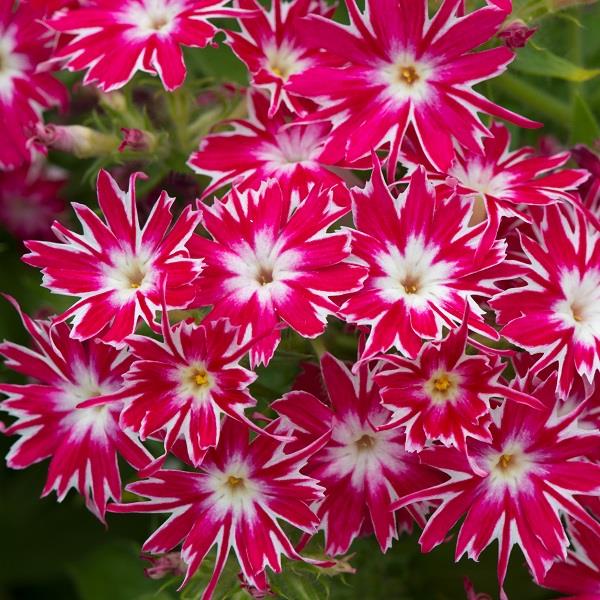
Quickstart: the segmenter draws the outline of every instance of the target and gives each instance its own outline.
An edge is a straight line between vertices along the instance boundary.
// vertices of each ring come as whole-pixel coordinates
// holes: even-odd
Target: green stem
[[[541,114],[547,117],[563,128],[569,129],[571,115],[569,107],[566,103],[556,98],[524,80],[510,73],[505,73],[504,75],[493,82],[494,87],[503,93],[528,105],[535,109],[536,115]]]

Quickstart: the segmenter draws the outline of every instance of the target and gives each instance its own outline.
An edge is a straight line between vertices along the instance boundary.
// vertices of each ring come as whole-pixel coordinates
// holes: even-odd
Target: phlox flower
[[[202,260],[190,258],[186,245],[201,216],[187,206],[171,228],[173,199],[163,192],[156,201],[143,228],[139,224],[134,185],[137,174],[131,176],[128,192],[122,191],[109,173],[103,170],[98,174],[97,187],[98,201],[105,218],[105,223],[87,206],[73,202],[73,209],[83,228],[83,234],[76,233],[57,222],[51,227],[59,242],[29,241],[25,245],[31,251],[22,258],[26,263],[42,269],[44,286],[53,292],[81,298],[57,319],[62,322],[73,317],[72,337],[83,340],[99,336],[105,342],[122,344],[125,337],[133,333],[140,318],[155,328],[154,315],[161,306],[162,292],[165,287],[167,308],[186,308],[194,298],[195,292],[191,284],[202,268]]]
[[[61,502],[72,487],[84,496],[88,508],[103,521],[108,500],[120,500],[121,482],[117,461],[118,454],[136,469],[144,468],[153,458],[134,436],[122,430],[118,422],[123,403],[87,408],[78,406],[90,398],[100,398],[119,390],[131,362],[127,352],[102,343],[89,341],[81,342],[70,337],[68,324],[53,325],[49,320],[34,320],[21,312],[16,302],[12,300],[33,343],[32,348],[5,341],[0,346],[0,353],[6,360],[7,367],[30,378],[31,383],[21,384],[0,383],[0,392],[9,397],[0,403],[0,408],[16,419],[5,428],[4,435],[19,435],[19,440],[13,445],[6,458],[8,466],[15,469],[22,469],[49,458],[50,462],[43,497],[55,491]]]

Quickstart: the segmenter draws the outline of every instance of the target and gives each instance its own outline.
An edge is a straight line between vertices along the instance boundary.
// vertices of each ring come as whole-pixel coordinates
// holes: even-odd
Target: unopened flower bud
[[[586,169],[596,178],[600,178],[600,156],[592,151],[590,148],[582,144],[577,144],[571,151],[571,155],[579,167]]]
[[[500,32],[498,34],[498,38],[500,38],[507,47],[512,49],[525,47],[529,39],[537,30],[537,28],[530,28],[522,20],[515,20]]]
[[[119,152],[126,150],[138,152],[148,152],[153,150],[156,146],[156,136],[149,132],[134,128],[121,128],[123,138],[118,148]]]
[[[147,577],[151,579],[160,579],[168,575],[180,576],[186,572],[186,566],[183,560],[182,560],[179,552],[172,552],[158,557],[150,556],[143,556],[143,558],[151,563],[151,566],[145,569],[144,571]]]
[[[63,126],[51,124],[46,125],[39,123],[35,127],[29,142],[38,145],[70,153],[80,158],[86,158],[113,153],[118,148],[118,142],[113,136],[99,132],[90,128],[78,125]]]
[[[117,91],[107,92],[98,91],[99,103],[103,106],[117,112],[121,113],[126,111],[127,107],[127,102],[125,96],[122,92]]]

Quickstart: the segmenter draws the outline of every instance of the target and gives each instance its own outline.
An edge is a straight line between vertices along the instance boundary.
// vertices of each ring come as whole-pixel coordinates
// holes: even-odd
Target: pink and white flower
[[[447,446],[453,446],[468,455],[467,437],[487,443],[493,441],[490,431],[491,417],[490,400],[503,398],[543,409],[543,404],[534,398],[507,386],[500,378],[506,366],[496,354],[478,355],[466,354],[468,328],[466,318],[460,328],[450,331],[445,339],[439,343],[431,342],[424,345],[416,359],[409,359],[396,355],[384,355],[380,357],[390,366],[378,372],[375,379],[380,388],[383,405],[392,412],[391,422],[386,427],[404,427],[406,434],[406,449],[411,452],[420,452],[429,441],[438,441]]]
[[[359,165],[334,165],[320,159],[331,127],[328,123],[294,123],[289,112],[284,107],[272,117],[268,117],[268,100],[261,91],[248,91],[248,120],[229,121],[233,126],[233,130],[206,135],[201,141],[198,151],[193,153],[187,165],[197,173],[209,176],[212,181],[203,192],[202,197],[206,198],[216,190],[229,183],[237,185],[238,189],[257,188],[268,178],[276,178],[285,194],[292,193],[297,200],[306,196],[313,185],[330,187],[343,181],[333,169],[348,166],[355,168]]]
[[[437,483],[440,479],[433,469],[420,465],[418,457],[405,451],[405,437],[399,430],[380,430],[379,426],[388,422],[390,414],[381,404],[381,398],[374,377],[380,366],[371,369],[363,363],[354,376],[345,364],[326,353],[320,361],[330,405],[325,404],[308,392],[293,391],[271,405],[283,417],[282,426],[289,427],[302,443],[331,433],[327,444],[310,458],[304,472],[317,480],[325,489],[325,496],[315,507],[321,521],[320,528],[325,531],[326,552],[333,555],[345,553],[358,535],[374,532],[381,549],[385,552],[398,536],[398,530],[411,530],[413,519],[423,526],[426,507],[416,507],[395,514],[391,509],[392,502],[412,491]]]
[[[570,152],[563,152],[546,156],[537,156],[533,147],[523,147],[510,152],[510,133],[504,125],[494,123],[489,127],[492,137],[483,139],[483,150],[476,152],[460,148],[456,149],[455,160],[448,171],[443,173],[430,169],[428,175],[431,180],[447,183],[438,190],[473,198],[476,204],[483,203],[482,207],[476,206],[476,212],[482,208],[488,224],[485,241],[482,246],[487,247],[493,243],[502,217],[517,217],[530,222],[530,217],[522,211],[523,205],[542,206],[562,201],[569,204],[580,204],[576,194],[578,188],[590,175],[583,169],[561,169],[569,160]],[[418,140],[403,155],[412,163],[427,165],[427,159],[421,151]]]
[[[249,444],[247,428],[236,420],[227,418],[224,424],[218,446],[210,450],[198,471],[189,472],[170,470],[160,470],[150,479],[131,484],[127,489],[150,500],[128,504],[112,504],[110,511],[125,513],[138,512],[171,513],[170,518],[144,543],[143,550],[156,554],[170,551],[183,540],[181,555],[188,568],[183,585],[189,581],[213,546],[217,545],[217,555],[213,573],[201,599],[209,600],[212,596],[231,549],[236,555],[246,581],[253,587],[264,590],[267,584],[265,573],[267,567],[276,572],[281,572],[281,555],[303,561],[278,523],[280,519],[305,532],[314,533],[319,521],[308,507],[322,496],[322,490],[313,479],[301,473],[307,459],[321,444],[320,440],[293,453],[284,453],[283,444],[270,436],[259,435]]]
[[[0,169],[12,169],[31,160],[31,149],[27,143],[29,129],[41,122],[43,110],[54,107],[65,108],[68,98],[66,88],[49,73],[36,71],[38,65],[49,57],[51,40],[45,28],[39,21],[43,15],[35,6],[25,2],[19,3],[13,11],[14,2],[10,0],[0,0],[0,122],[3,138],[0,147]]]
[[[237,341],[237,330],[223,319],[198,325],[183,322],[171,327],[165,314],[162,330],[164,342],[140,335],[128,336],[127,342],[132,352],[134,361],[127,374],[124,389],[114,397],[126,403],[120,421],[121,426],[138,434],[142,440],[160,433],[164,440],[165,453],[171,451],[178,440],[185,444],[186,455],[194,466],[199,466],[208,448],[216,446],[220,435],[220,417],[223,413],[251,425],[243,414],[244,409],[256,403],[246,388],[257,378],[255,374],[239,366],[238,362],[248,350],[248,345],[240,346]]]
[[[289,92],[289,85],[297,74],[311,67],[327,64],[339,64],[340,62],[318,47],[305,43],[299,35],[299,26],[300,20],[310,14],[317,14],[329,17],[333,10],[320,0],[271,0],[269,10],[256,0],[237,0],[237,5],[241,8],[256,12],[254,17],[240,22],[241,32],[227,31],[227,42],[234,52],[246,65],[250,73],[252,85],[257,88],[267,90],[270,97],[268,116],[273,117],[283,103],[292,113],[303,114],[306,110],[306,101]]]
[[[55,490],[59,501],[63,500],[69,490],[74,487],[85,498],[87,507],[103,521],[108,500],[120,500],[121,484],[117,459],[119,454],[136,469],[141,469],[151,461],[152,457],[134,437],[120,428],[118,424],[122,403],[90,408],[79,408],[80,404],[90,398],[96,398],[113,393],[121,387],[124,373],[129,369],[131,362],[129,355],[103,343],[77,341],[70,337],[68,324],[54,325],[48,320],[34,320],[21,312],[16,302],[11,299],[35,345],[30,348],[6,341],[0,344],[0,353],[6,360],[7,367],[30,378],[32,382],[25,385],[0,383],[0,391],[9,398],[0,403],[0,409],[17,418],[3,431],[7,435],[17,435],[21,438],[13,445],[6,458],[8,466],[15,469],[22,469],[48,458],[50,462],[47,480],[43,490],[43,497]]]
[[[336,315],[339,310],[332,297],[353,292],[359,288],[365,275],[365,268],[346,262],[350,252],[350,235],[346,232],[327,233],[327,229],[349,210],[333,202],[338,189],[320,190],[315,186],[297,208],[293,206],[291,195],[283,192],[276,180],[269,180],[257,190],[240,191],[235,188],[221,201],[216,201],[212,207],[202,206],[203,224],[212,237],[208,239],[195,235],[189,243],[193,255],[204,259],[206,267],[196,284],[198,291],[197,301],[205,305],[213,305],[211,319],[228,318],[240,331],[241,337],[258,339],[250,352],[250,366],[269,362],[280,339],[279,324],[281,320],[304,337],[315,338],[323,332],[328,315]]]
[[[542,382],[530,375],[524,380],[517,378],[512,383],[514,389],[534,396],[546,405],[542,411],[514,402],[506,402],[493,412],[492,442],[468,439],[469,454],[477,463],[480,473],[475,473],[464,453],[452,448],[434,446],[420,453],[422,463],[439,468],[450,477],[447,482],[407,495],[395,504],[397,508],[408,506],[414,502],[441,501],[429,519],[420,539],[421,550],[427,552],[447,539],[448,533],[461,517],[465,516],[457,536],[456,561],[465,553],[476,561],[484,549],[497,538],[499,546],[498,577],[502,589],[511,550],[515,544],[520,547],[537,583],[542,581],[555,560],[565,560],[569,543],[560,515],[565,514],[600,536],[600,525],[580,503],[580,495],[595,496],[600,492],[600,465],[585,458],[593,454],[596,461],[600,452],[600,433],[580,426],[577,421],[584,405],[566,412],[555,392],[555,375]]]
[[[368,265],[369,273],[363,288],[352,295],[340,308],[348,322],[372,326],[362,357],[366,360],[393,346],[412,359],[418,355],[423,338],[441,340],[443,326],[451,328],[462,321],[466,306],[470,306],[468,328],[494,339],[498,338],[497,332],[482,319],[483,311],[475,301],[474,296],[486,298],[498,291],[495,280],[513,276],[517,267],[505,260],[505,242],[497,241],[485,253],[479,250],[485,226],[468,227],[473,205],[468,199],[457,197],[436,199],[435,190],[429,185],[422,166],[412,174],[407,190],[395,199],[388,190],[376,160],[372,178],[365,188],[352,190],[354,219],[357,230],[353,230],[353,253],[362,264]]]
[[[477,111],[503,118],[524,127],[536,127],[540,124],[524,118],[493,103],[472,89],[473,85],[502,74],[515,55],[505,46],[476,52],[471,51],[493,38],[510,12],[510,2],[506,0],[488,0],[483,8],[463,15],[464,3],[460,0],[446,0],[433,17],[428,18],[428,2],[424,0],[367,0],[365,12],[361,13],[355,0],[346,1],[352,25],[345,26],[314,14],[305,20],[303,34],[306,43],[322,48],[343,59],[342,66],[315,66],[302,71],[289,83],[290,90],[320,103],[322,107],[307,118],[311,120],[330,119],[334,125],[326,156],[333,162],[344,157],[353,162],[385,144],[390,144],[389,175],[394,171],[401,142],[409,125],[413,128],[426,156],[439,170],[446,171],[454,157],[454,142],[474,152],[480,150],[482,137],[490,134],[477,115]]]
[[[93,0],[84,6],[57,15],[46,23],[57,31],[74,37],[56,50],[50,62],[63,64],[70,71],[86,71],[84,84],[93,83],[106,92],[123,87],[140,70],[160,77],[165,89],[172,91],[182,84],[187,73],[181,46],[202,48],[211,43],[218,29],[208,19],[224,17],[241,17],[251,15],[248,11],[225,7],[227,0],[111,0]]]
[[[600,537],[575,521],[569,520],[568,532],[572,542],[572,547],[568,552],[566,560],[554,564],[546,575],[541,583],[545,587],[558,591],[569,596],[565,600],[596,600],[600,595]]]
[[[576,372],[591,382],[600,368],[600,232],[588,224],[581,213],[554,206],[545,208],[543,221],[531,229],[538,241],[521,234],[521,246],[528,262],[522,275],[526,285],[508,289],[494,297],[490,303],[497,313],[498,321],[506,324],[501,332],[504,337],[532,353],[541,355],[531,369],[536,373],[551,365],[555,365],[558,371],[558,389],[564,398],[568,395]]]
[[[24,165],[11,171],[0,172],[0,222],[3,228],[16,238],[22,240],[30,238],[34,236],[40,238],[51,238],[51,223],[64,213],[67,205],[60,195],[66,181],[65,172],[44,164]]]
[[[162,192],[153,207],[144,227],[140,228],[135,195],[135,180],[140,174],[131,175],[128,192],[122,191],[109,173],[103,170],[98,174],[97,187],[98,201],[106,219],[105,223],[87,206],[77,203],[71,204],[83,228],[83,234],[77,234],[56,222],[52,228],[59,242],[27,241],[26,246],[31,251],[22,258],[26,263],[42,269],[44,286],[53,292],[81,298],[58,318],[58,322],[73,318],[72,337],[83,340],[98,336],[105,342],[119,344],[133,332],[140,317],[157,330],[154,314],[160,308],[164,286],[167,308],[186,308],[194,298],[195,292],[192,285],[202,268],[202,260],[190,258],[186,245],[200,219],[200,214],[187,206],[171,228],[173,198]]]

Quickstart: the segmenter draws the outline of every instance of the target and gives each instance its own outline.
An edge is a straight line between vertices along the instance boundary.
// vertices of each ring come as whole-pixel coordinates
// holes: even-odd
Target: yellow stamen
[[[374,443],[374,439],[370,436],[368,434],[364,434],[362,437],[355,442],[357,447],[361,449],[365,449],[370,448],[372,447]]]
[[[501,469],[505,470],[509,467],[511,463],[513,458],[513,454],[502,454],[499,459],[497,464]]]
[[[130,288],[135,289],[141,288],[140,287],[141,284],[136,282],[135,282],[131,282],[130,284]]]
[[[272,66],[271,69],[272,73],[281,78],[283,78],[283,73],[282,69],[277,66]]]
[[[260,271],[257,278],[259,283],[263,286],[273,282],[273,273],[271,269],[266,268],[262,267]]]
[[[444,374],[434,380],[433,383],[435,389],[441,392],[447,391],[451,386],[451,382],[447,374]]]
[[[413,66],[406,66],[404,67],[400,67],[399,74],[401,80],[408,85],[412,85],[419,80],[419,76]]]
[[[242,484],[243,484],[243,478],[238,477],[231,475],[228,478],[227,483],[229,486],[234,488]]]
[[[207,385],[209,381],[208,374],[203,370],[198,370],[194,372],[193,376],[193,380],[197,386],[203,386]]]

